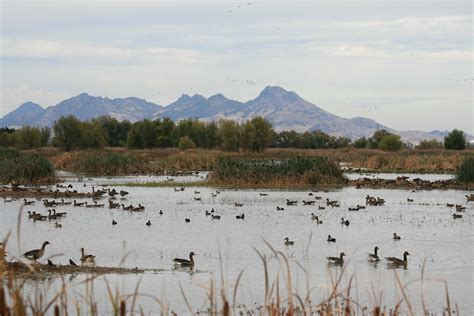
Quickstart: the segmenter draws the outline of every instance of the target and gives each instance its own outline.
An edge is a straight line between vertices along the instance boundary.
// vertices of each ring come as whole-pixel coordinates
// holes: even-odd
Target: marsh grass
[[[473,183],[474,181],[474,156],[472,157],[467,157],[462,163],[459,167],[457,171],[457,180],[461,182],[468,183]]]
[[[51,163],[45,158],[35,153],[23,153],[16,150],[0,147],[0,182],[3,183],[15,182],[20,183],[50,183],[55,181],[54,169]]]

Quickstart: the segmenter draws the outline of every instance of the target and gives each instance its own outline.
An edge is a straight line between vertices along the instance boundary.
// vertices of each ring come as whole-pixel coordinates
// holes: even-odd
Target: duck
[[[112,225],[117,225],[117,222],[114,220],[112,220]]]
[[[101,208],[105,206],[104,204],[98,204],[97,201],[94,201],[94,206],[92,207],[96,207]]]
[[[268,196],[268,194],[266,193],[261,193],[258,195],[263,196]]]
[[[286,202],[287,206],[293,206],[297,205],[297,201],[296,200],[292,200],[286,199]]]
[[[201,201],[201,197],[194,197],[194,200],[197,201]]]
[[[73,201],[73,206],[77,207],[81,207],[84,206],[85,202],[81,202],[81,203],[76,202],[76,200]]]
[[[393,239],[395,240],[399,240],[402,238],[400,236],[395,233],[393,233]]]
[[[115,203],[109,200],[109,207],[110,209],[119,208],[120,206],[120,204],[119,203]]]
[[[289,246],[294,245],[294,241],[290,241],[288,237],[285,237],[284,241],[284,245],[287,246]]]
[[[276,210],[279,211],[281,211],[285,209],[282,207],[277,206]]]
[[[87,254],[86,256],[84,248],[82,246],[81,251],[81,257],[80,261],[84,264],[85,263],[94,263],[95,259],[96,256],[91,254]]]
[[[400,265],[406,266],[407,264],[407,256],[409,256],[410,255],[408,251],[405,251],[403,255],[403,260],[400,259],[395,257],[385,257],[386,260],[389,261],[389,264],[397,265],[398,266],[402,266]]]
[[[205,214],[206,216],[210,216],[211,214],[212,213],[207,210],[205,212]]]
[[[27,252],[23,254],[23,257],[28,258],[26,259],[34,260],[34,262],[38,262],[36,261],[41,258],[44,255],[46,246],[50,244],[50,242],[48,241],[44,241],[40,249],[34,249]]]
[[[332,235],[328,235],[327,242],[336,242],[336,238],[332,237],[330,236]]]
[[[146,226],[151,226],[152,224],[151,225],[151,220],[149,220],[146,222]]]
[[[359,207],[358,206],[356,207],[350,207],[349,206],[348,211],[359,211]]]
[[[407,199],[408,204],[409,203],[414,202],[414,199],[408,198]]]
[[[56,210],[54,209],[52,209],[54,215],[59,217],[60,218],[68,214],[66,213],[68,212],[56,212]]]
[[[323,206],[318,206],[318,210],[325,210],[325,207]]]
[[[194,260],[193,258],[196,254],[194,252],[190,252],[189,255],[189,260],[187,259],[178,258],[174,258],[173,261],[174,263],[181,266],[182,267],[193,267],[194,265]]]
[[[240,219],[244,220],[245,218],[245,216],[243,212],[241,215],[236,215],[236,219]]]
[[[453,219],[458,219],[462,218],[462,215],[460,214],[455,214],[455,213],[452,215]]]
[[[350,225],[350,221],[348,220],[343,219],[345,218],[341,218],[341,225],[349,226]]]
[[[234,207],[243,207],[243,205],[244,204],[240,203],[235,202],[234,205]]]
[[[161,209],[159,212],[159,215],[163,215],[163,211]]]
[[[309,201],[303,200],[302,203],[303,201],[303,205],[314,205],[315,201]]]
[[[221,215],[218,215],[212,214],[211,217],[213,220],[220,220],[221,219]]]
[[[322,221],[318,219],[320,218],[313,213],[311,213],[312,220],[315,221],[316,221],[317,224],[322,224]]]
[[[368,256],[368,260],[373,262],[377,262],[381,260],[380,259],[378,255],[378,250],[379,250],[378,246],[375,246],[373,255],[372,253],[369,253]]]
[[[188,223],[190,223],[190,219],[189,218],[185,218],[185,222]]]
[[[70,205],[73,203],[69,201],[69,202],[64,201],[63,197],[61,200],[61,205]]]
[[[113,197],[114,196],[119,194],[115,189],[115,188],[111,190],[110,191],[110,187],[107,191],[108,191],[108,195]]]
[[[61,224],[57,222],[55,222],[54,226],[55,224],[55,228],[62,228],[62,224]]]
[[[4,203],[10,203],[14,200],[12,199],[7,199],[5,196],[4,199]]]
[[[342,265],[344,264],[344,259],[345,253],[343,252],[341,252],[339,257],[327,257],[327,259],[329,262],[330,263],[343,266]]]

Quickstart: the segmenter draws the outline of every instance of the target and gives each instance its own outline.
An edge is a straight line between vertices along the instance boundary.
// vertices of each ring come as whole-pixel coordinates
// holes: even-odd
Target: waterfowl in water
[[[114,189],[112,190],[108,189],[108,195],[113,197],[114,196],[120,194]]]
[[[266,196],[269,194],[265,193],[261,193],[258,195],[262,196]]]
[[[395,233],[393,233],[393,239],[395,240],[399,240],[402,238],[400,236]]]
[[[218,215],[212,214],[211,217],[213,220],[220,220],[221,219],[221,215]]]
[[[380,261],[380,259],[378,255],[378,249],[380,249],[376,246],[374,249],[374,253],[373,254],[371,253],[368,254],[368,260],[374,262],[374,261],[376,262]]]
[[[163,215],[163,211],[161,209],[159,212],[159,215]]]
[[[129,192],[122,190],[120,190],[119,194],[123,197],[129,194]]]
[[[24,200],[24,205],[32,205],[36,202],[34,200],[30,201],[27,201],[26,199],[22,199]]]
[[[71,266],[78,267],[78,265],[71,259],[69,259],[69,263]]]
[[[39,249],[37,249],[31,250],[23,254],[23,258],[24,257],[28,259],[36,261],[35,262],[39,259],[44,255],[46,245],[48,245],[51,243],[48,241],[44,241],[41,248]]]
[[[284,245],[287,246],[289,246],[294,245],[294,241],[290,241],[288,237],[285,237],[284,241]]]
[[[185,218],[185,222],[188,223],[190,223],[190,219],[189,218]]]
[[[333,207],[337,205],[338,203],[338,201],[336,200],[330,201],[328,197],[326,200],[326,205],[329,206],[333,206]]]
[[[462,215],[460,214],[455,214],[455,213],[452,215],[453,219],[458,219],[462,218]]]
[[[408,198],[407,199],[408,204],[409,203],[414,202],[414,199]]]
[[[14,200],[12,199],[7,199],[5,196],[4,199],[4,203],[10,203]]]
[[[149,220],[146,222],[146,226],[151,226],[151,220]]]
[[[286,205],[289,206],[293,206],[297,205],[297,201],[296,200],[292,200],[286,199]]]
[[[104,204],[98,204],[97,201],[94,201],[94,206],[92,207],[96,207],[101,208],[105,206]]]
[[[80,207],[84,206],[85,202],[81,202],[81,203],[76,202],[76,200],[74,200],[73,206]]]
[[[69,201],[69,202],[64,201],[63,197],[61,200],[61,205],[70,205],[73,203]]]
[[[205,212],[205,214],[206,216],[210,216],[211,214],[212,213],[207,210]]]
[[[66,213],[68,212],[56,212],[56,210],[54,209],[52,209],[54,215],[59,216],[57,217],[62,217],[68,214]]]
[[[327,258],[329,262],[330,263],[338,265],[343,265],[344,263],[344,259],[345,253],[343,252],[341,252],[339,257],[327,257]]]
[[[347,226],[351,225],[350,224],[350,221],[348,220],[343,219],[345,218],[341,218],[341,224]]]
[[[322,224],[322,221],[318,219],[320,218],[313,213],[311,213],[312,221],[316,221],[317,224]]]
[[[454,204],[448,203],[445,205],[448,207],[452,207],[450,208],[454,207]]]
[[[234,207],[243,207],[243,205],[244,204],[240,203],[235,202],[234,205]]]
[[[472,193],[469,195],[465,195],[467,199],[467,202],[472,201],[474,201],[474,194]]]
[[[277,208],[277,211],[281,211],[285,209],[282,207],[277,206],[276,210]]]
[[[388,263],[391,264],[399,266],[406,266],[407,264],[407,256],[410,255],[406,250],[403,255],[403,260],[400,259],[395,257],[385,257],[386,260],[390,262]]]
[[[241,215],[236,215],[236,219],[240,219],[244,220],[245,218],[245,216],[243,212]]]
[[[314,205],[315,201],[309,201],[303,200],[302,203],[303,201],[303,205]]]
[[[109,207],[110,209],[119,208],[120,206],[120,204],[119,203],[115,203],[110,200],[109,201]]]
[[[194,200],[197,201],[201,201],[201,197],[194,197]]]
[[[133,205],[126,206],[123,204],[121,204],[121,205],[124,211],[125,210],[132,210],[134,208]]]
[[[112,225],[117,225],[117,222],[114,220],[112,220]]]
[[[336,238],[332,237],[330,236],[332,235],[328,235],[327,242],[336,242]]]
[[[351,211],[359,211],[359,207],[358,206],[356,207],[349,207],[348,210]]]
[[[325,207],[323,206],[318,206],[318,210],[325,210]]]
[[[43,201],[43,205],[46,207],[51,207],[55,205],[56,205],[56,201],[52,200],[54,201],[50,201],[46,199],[44,200]]]
[[[54,226],[55,224],[55,228],[62,228],[62,224],[61,224],[57,222],[55,222]]]
[[[188,259],[174,258],[173,261],[174,263],[182,266],[183,267],[193,267],[194,265],[194,261],[193,256],[197,255],[193,252],[190,252],[189,255],[189,261]]]
[[[91,254],[85,254],[85,252],[84,248],[81,248],[81,257],[80,261],[84,264],[85,263],[94,263],[95,259],[96,256]]]

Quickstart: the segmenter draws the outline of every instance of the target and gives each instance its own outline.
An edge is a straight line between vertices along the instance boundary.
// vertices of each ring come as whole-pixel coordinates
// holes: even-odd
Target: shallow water
[[[355,275],[351,295],[363,306],[373,304],[372,285],[377,293],[383,291],[381,305],[393,308],[402,296],[394,278],[395,270],[403,283],[410,282],[407,289],[416,312],[421,310],[421,287],[420,280],[422,263],[427,257],[425,277],[437,280],[425,281],[423,295],[430,312],[440,313],[446,304],[443,279],[447,281],[451,299],[459,305],[461,313],[468,314],[474,310],[472,300],[474,263],[472,248],[474,203],[467,204],[464,195],[470,192],[450,190],[431,191],[385,190],[345,188],[335,191],[313,193],[323,198],[313,206],[303,206],[300,201],[315,198],[308,195],[308,191],[255,190],[222,190],[216,197],[212,197],[213,188],[187,188],[182,192],[175,192],[173,188],[115,187],[131,192],[124,204],[145,205],[146,211],[133,214],[127,211],[64,206],[56,208],[69,213],[61,221],[63,228],[55,228],[51,222],[32,222],[25,214],[21,214],[21,237],[15,236],[20,201],[5,203],[0,201],[1,211],[0,232],[2,236],[12,230],[11,241],[8,246],[9,256],[17,256],[27,250],[39,247],[44,239],[52,243],[47,249],[47,256],[57,255],[52,260],[56,263],[66,263],[70,257],[78,263],[80,246],[97,256],[97,264],[101,266],[117,266],[127,253],[124,267],[159,268],[164,272],[141,275],[108,275],[107,280],[124,294],[131,294],[140,279],[140,292],[154,295],[168,303],[174,311],[188,312],[179,288],[180,283],[194,310],[207,308],[206,291],[212,278],[219,282],[224,274],[230,298],[237,275],[244,270],[236,301],[252,309],[264,302],[264,277],[262,264],[254,248],[266,255],[269,261],[271,280],[279,271],[282,294],[285,289],[281,267],[264,240],[291,257],[292,281],[302,296],[306,295],[306,281],[310,283],[312,302],[318,302],[327,297],[331,287],[330,274],[341,274],[341,267],[328,267],[325,256],[336,256],[343,250],[347,255],[341,290],[346,286],[351,275]],[[411,253],[407,269],[390,269],[383,258],[378,265],[368,264],[366,254],[373,251],[374,245],[380,248],[379,257],[390,256],[401,257],[405,249]],[[194,273],[173,269],[172,257],[186,257],[191,250],[197,253]],[[385,198],[385,206],[372,207],[356,212],[349,212],[347,207],[364,204],[366,194]],[[57,289],[60,285],[59,277],[38,281],[29,281],[29,289],[50,286]],[[454,210],[447,207],[446,202],[467,205],[463,219],[452,220]],[[156,312],[160,307],[149,298],[141,298],[138,303],[145,311]],[[317,210],[326,198],[340,200],[340,208]],[[96,295],[107,300],[105,285],[101,278],[96,284]],[[220,221],[210,219],[203,212],[215,208],[222,217]],[[94,179],[94,183],[74,183],[78,190],[90,191],[92,184],[104,182]],[[41,202],[33,206],[25,206],[23,211],[47,212]],[[324,223],[319,226],[311,221],[310,213],[316,213]],[[295,241],[295,246],[285,247],[282,240],[286,236]],[[286,198],[299,201],[298,206],[286,206]],[[340,217],[349,218],[351,225],[347,227],[340,224]],[[85,276],[78,276],[67,282],[75,284],[83,280]],[[336,238],[337,243],[326,243],[328,233]],[[309,271],[307,277],[295,262],[299,262]],[[403,237],[400,241],[392,240],[393,231]],[[237,220],[234,216],[245,212],[245,221]],[[122,178],[111,178],[110,183],[124,182]],[[79,284],[74,290],[81,292],[85,286]],[[151,220],[153,226],[145,227],[146,220]],[[277,206],[285,207],[285,211],[276,211]],[[235,207],[234,202],[243,203],[243,207]],[[119,224],[112,227],[111,220],[116,220]],[[407,203],[407,197],[414,199],[413,203]],[[108,203],[105,198],[98,203]],[[194,201],[199,196],[203,201]],[[185,224],[185,218],[192,221]]]

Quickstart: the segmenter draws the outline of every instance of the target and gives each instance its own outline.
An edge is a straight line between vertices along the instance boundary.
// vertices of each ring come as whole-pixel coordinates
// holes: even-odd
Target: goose
[[[330,236],[332,235],[328,235],[327,242],[336,242],[336,238],[332,237]]]
[[[77,207],[81,207],[84,206],[85,202],[81,202],[81,203],[76,202],[76,200],[74,200],[73,206]]]
[[[194,197],[194,200],[197,201],[201,201],[201,197]]]
[[[66,212],[56,212],[56,210],[54,209],[52,209],[54,215],[59,216],[57,217],[62,217],[66,215],[68,213]]]
[[[462,215],[460,214],[455,214],[455,213],[452,215],[453,219],[458,219],[462,218]]]
[[[314,196],[315,200],[320,200],[323,198],[320,196]]]
[[[343,252],[341,252],[339,257],[327,257],[328,261],[333,264],[340,265],[342,266],[344,263],[344,259],[345,253]]]
[[[115,203],[109,200],[109,208],[111,209],[115,208],[119,208],[120,206],[120,204],[119,203]]]
[[[395,240],[399,240],[402,238],[400,236],[395,233],[393,233],[393,239]]]
[[[120,194],[114,189],[112,190],[111,191],[109,187],[108,191],[108,195],[113,197],[114,196]]]
[[[185,222],[188,223],[190,223],[190,219],[189,218],[185,218]],[[214,218],[213,217],[213,219],[214,219]]]
[[[78,265],[71,259],[69,259],[69,263],[71,266],[78,267]]]
[[[409,252],[405,251],[403,255],[403,260],[400,259],[395,257],[385,257],[386,260],[389,261],[389,264],[400,266],[402,265],[405,266],[407,265],[407,256],[410,255]]]
[[[129,192],[122,190],[120,190],[119,194],[123,197],[124,197],[129,194]]]
[[[193,258],[196,254],[194,252],[190,252],[189,255],[189,261],[188,259],[174,258],[173,261],[176,265],[180,265],[182,267],[193,267],[194,265],[194,260]]]
[[[221,215],[218,215],[212,214],[211,217],[213,220],[220,220],[221,219]]]
[[[73,203],[69,201],[70,202],[65,202],[63,198],[61,200],[61,204],[64,205],[70,205]]]
[[[102,190],[98,190],[96,191],[94,186],[93,185],[92,190],[93,190],[92,193],[93,196],[98,197],[103,195],[108,191]]]
[[[149,219],[146,223],[146,226],[151,226],[151,222]]]
[[[218,196],[217,195],[217,194],[212,192],[211,195],[213,198]]]
[[[348,220],[343,219],[345,218],[341,218],[341,225],[349,226],[350,225],[350,221]]]
[[[163,215],[163,211],[161,209],[159,212],[159,215]]]
[[[281,211],[285,209],[282,207],[277,206],[276,210],[277,208],[277,211]]]
[[[27,201],[26,199],[22,199],[24,200],[24,205],[32,205],[36,202],[34,200],[30,201]]]
[[[284,241],[284,245],[287,246],[289,246],[294,245],[294,241],[290,241],[288,237],[285,237]]]
[[[243,207],[243,205],[244,204],[240,203],[235,202],[234,205],[234,207]]]
[[[33,212],[29,211],[26,213],[28,214],[28,218],[31,219],[34,217],[35,213],[36,212],[31,213]]]
[[[55,228],[62,228],[62,224],[61,224],[57,222],[55,222],[54,226],[55,224]]]
[[[380,261],[380,259],[378,255],[378,249],[380,249],[376,246],[374,249],[374,253],[373,254],[371,253],[368,254],[368,260],[374,262],[374,261],[376,262]]]
[[[33,218],[34,222],[39,221],[45,221],[48,217],[35,212],[33,212]]]
[[[286,199],[286,205],[289,206],[293,206],[297,205],[297,201],[296,200],[292,200]]]
[[[86,256],[84,248],[81,248],[81,257],[80,261],[84,264],[85,263],[94,263],[95,259],[96,256],[95,256],[91,254],[87,254]]]
[[[268,196],[268,194],[266,193],[261,193],[258,195],[263,196]]]
[[[194,191],[194,194],[200,194],[200,191]]]
[[[330,201],[328,197],[326,200],[326,205],[329,206],[333,206],[338,204],[338,201],[336,200]]]
[[[92,208],[96,207],[95,204],[88,204],[88,202],[83,202],[85,203],[85,207],[88,208]]]
[[[451,208],[454,207],[454,204],[448,203],[447,202],[446,206]]]
[[[414,202],[414,199],[408,198],[407,199],[408,204],[409,203]]]
[[[240,219],[244,220],[245,218],[245,216],[243,212],[241,215],[236,215],[236,219]]]
[[[23,258],[24,257],[28,259],[36,261],[35,262],[43,256],[45,251],[46,246],[50,244],[50,242],[48,241],[44,241],[41,248],[39,249],[37,249],[31,250],[23,254]]]
[[[56,203],[56,201],[52,200],[54,201],[50,201],[46,199],[44,200],[43,201],[43,205],[46,207],[51,207],[55,205]]]
[[[359,211],[359,207],[349,207],[348,210],[351,211]]]
[[[101,208],[105,206],[104,204],[98,204],[97,201],[94,201],[94,206],[93,207]]]
[[[121,205],[124,211],[125,210],[132,210],[134,208],[133,205],[130,204],[129,206],[124,206],[126,205],[122,204]]]
[[[318,206],[318,210],[325,210],[325,207],[323,206]]]
[[[472,201],[474,201],[474,194],[471,193],[470,195],[465,195],[466,199],[467,197],[467,202]]]
[[[302,203],[303,201],[303,205],[314,205],[315,201],[309,201],[303,200]]]
[[[310,192],[309,191],[308,196],[313,196],[313,194],[314,193]]]
[[[319,217],[312,213],[311,214],[312,219],[314,222],[315,220],[317,224],[322,224],[322,222],[323,221],[319,220]]]
[[[212,213],[207,210],[205,212],[205,214],[206,216],[210,216],[211,214]]]
[[[112,220],[112,224],[113,226],[118,224],[117,223],[115,220],[114,220]]]
[[[14,200],[12,199],[7,199],[5,196],[4,199],[4,203],[10,203]]]

